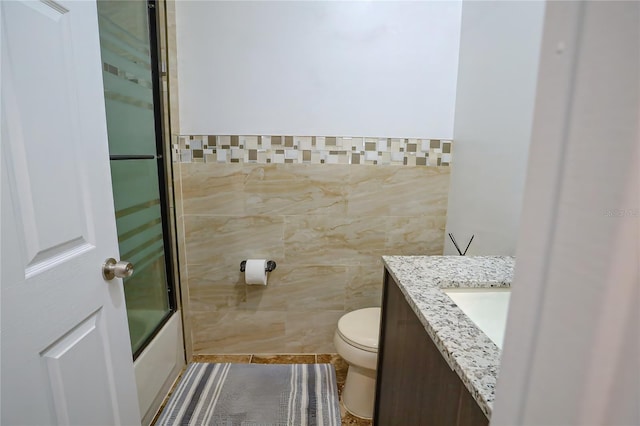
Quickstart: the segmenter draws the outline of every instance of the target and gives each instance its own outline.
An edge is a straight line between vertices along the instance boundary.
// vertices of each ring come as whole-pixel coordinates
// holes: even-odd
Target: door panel
[[[2,98],[1,303],[1,423],[9,425],[98,424],[138,425],[140,420],[121,280],[104,281],[100,267],[107,257],[119,257],[110,178],[96,7],[94,2],[59,2],[44,0],[0,2],[2,65]]]
[[[112,376],[108,373],[114,368],[105,350],[108,345],[108,339],[100,311],[92,314],[64,336],[54,343],[42,353],[48,373],[58,424],[81,424],[85,425],[100,424],[106,420],[110,424],[117,424],[113,414],[117,412],[116,399],[112,392],[115,388]],[[106,403],[97,405],[92,402],[96,399]],[[92,389],[91,393],[87,393],[85,389]],[[101,423],[96,423],[96,419],[101,419]]]
[[[9,135],[7,150],[12,162],[8,164],[9,178],[13,185],[13,197],[16,201],[15,209],[21,219],[26,255],[25,273],[27,277],[53,266],[66,258],[74,256],[91,248],[85,205],[86,197],[80,185],[80,170],[74,166],[79,136],[77,118],[78,107],[74,96],[69,91],[76,73],[71,59],[70,16],[67,8],[41,3],[36,7],[29,2],[28,7],[20,3],[8,3],[7,13],[14,17],[5,23],[7,34],[11,39],[3,61],[11,61],[16,65],[3,70],[12,84],[3,86],[3,102],[6,110]],[[60,146],[45,142],[49,140],[67,140],[66,144]],[[20,41],[20,50],[12,48],[12,40]],[[32,116],[39,117],[37,125],[29,125]],[[55,204],[68,206],[67,209],[50,209]],[[32,28],[38,28],[38,37],[33,37]],[[41,93],[47,93],[48,102],[43,102]],[[66,189],[63,191],[50,191],[52,187]],[[31,172],[46,169],[48,174]],[[30,71],[13,73],[13,69]],[[61,80],[51,80],[54,75]],[[23,112],[28,112],[30,116],[24,116]]]

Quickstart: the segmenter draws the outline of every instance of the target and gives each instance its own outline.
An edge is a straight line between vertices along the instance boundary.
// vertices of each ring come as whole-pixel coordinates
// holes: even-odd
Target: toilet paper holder
[[[266,272],[270,272],[276,269],[276,262],[272,260],[268,260],[265,269]],[[246,260],[243,260],[240,265],[240,270],[241,272],[245,272],[246,264]]]

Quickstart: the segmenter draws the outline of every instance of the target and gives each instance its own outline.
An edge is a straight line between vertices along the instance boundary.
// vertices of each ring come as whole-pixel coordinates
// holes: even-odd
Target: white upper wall
[[[176,8],[180,103],[180,133],[185,134],[280,134],[451,138],[453,134],[461,8],[460,1],[440,2],[249,2],[177,1]]]
[[[459,245],[464,244],[475,234],[467,255],[515,255],[531,134],[539,56],[543,28],[544,2],[487,2],[465,1],[462,7],[462,18],[453,153],[453,162],[446,231],[454,234]],[[447,235],[444,254],[458,254]]]

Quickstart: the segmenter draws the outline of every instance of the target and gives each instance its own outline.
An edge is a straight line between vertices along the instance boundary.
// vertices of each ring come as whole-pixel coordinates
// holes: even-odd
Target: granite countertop
[[[510,287],[512,280],[515,261],[514,257],[480,256],[383,256],[383,260],[389,272],[398,284],[407,301],[451,368],[456,372],[488,418],[490,419],[494,400],[497,375],[499,368],[501,351],[467,316],[441,289],[459,287]]]

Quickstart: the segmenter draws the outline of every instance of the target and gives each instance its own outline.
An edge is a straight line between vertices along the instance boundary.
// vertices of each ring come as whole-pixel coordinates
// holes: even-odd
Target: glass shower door
[[[99,0],[98,9],[104,87],[112,180],[120,254],[120,258],[134,264],[134,274],[124,280],[124,285],[131,341],[134,358],[138,355],[174,310],[168,246],[164,170],[161,156],[162,148],[157,67],[157,50],[155,40],[155,24],[149,16],[149,8],[154,6],[154,2],[140,1],[117,1]]]

